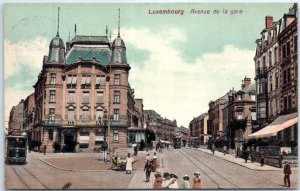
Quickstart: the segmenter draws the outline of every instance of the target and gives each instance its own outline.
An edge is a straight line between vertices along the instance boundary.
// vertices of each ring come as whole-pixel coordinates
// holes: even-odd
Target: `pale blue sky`
[[[185,4],[180,4],[5,4],[4,9],[4,44],[5,60],[4,69],[5,75],[4,79],[5,99],[5,120],[8,120],[8,113],[12,106],[17,104],[21,98],[25,99],[33,90],[33,86],[42,67],[42,62],[43,55],[47,55],[50,40],[56,35],[57,27],[57,7],[60,7],[60,35],[64,42],[68,41],[70,32],[71,39],[74,35],[74,24],[77,24],[77,35],[105,35],[106,24],[112,32],[112,40],[117,36],[118,9],[121,8],[121,36],[124,40],[127,47],[127,59],[132,68],[130,72],[130,82],[135,91],[136,98],[144,98],[144,109],[154,109],[164,117],[177,120],[179,124],[187,127],[190,120],[204,112],[207,112],[209,101],[220,97],[233,87],[239,88],[242,80],[246,75],[254,79],[254,64],[253,60],[255,47],[255,40],[260,37],[260,33],[265,25],[265,16],[269,15],[274,17],[274,21],[278,21],[293,3],[275,4],[270,3],[260,4],[223,4],[219,3],[211,4]],[[149,10],[184,9],[184,15],[158,15],[148,14]],[[214,15],[190,14],[191,9],[220,10],[220,14]],[[242,14],[234,15],[222,14],[224,9],[229,10],[242,10]]]

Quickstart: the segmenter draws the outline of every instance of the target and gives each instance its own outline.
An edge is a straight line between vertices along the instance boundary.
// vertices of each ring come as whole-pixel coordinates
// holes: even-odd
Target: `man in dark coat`
[[[148,160],[145,165],[144,170],[146,174],[146,182],[149,182],[151,173],[153,169],[153,164],[151,159],[150,161]]]
[[[281,151],[279,154],[279,168],[282,168],[283,154]]]
[[[265,155],[263,149],[261,149],[259,155],[261,163],[261,167],[262,166],[264,165],[264,161]]]
[[[286,161],[285,160],[285,165],[283,170],[284,174],[284,180],[285,186],[290,187],[290,175],[292,174],[290,166],[288,162]]]
[[[104,141],[101,147],[101,148],[103,152],[103,160],[106,164],[107,160],[107,150],[108,146],[105,138]]]
[[[249,157],[249,149],[248,148],[244,150],[244,157],[246,164]]]

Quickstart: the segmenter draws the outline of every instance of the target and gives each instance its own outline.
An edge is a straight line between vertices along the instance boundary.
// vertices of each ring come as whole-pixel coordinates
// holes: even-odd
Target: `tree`
[[[151,142],[156,140],[156,138],[155,134],[153,130],[147,128],[145,132],[146,140],[147,140],[147,144],[148,146],[152,144],[153,143]]]

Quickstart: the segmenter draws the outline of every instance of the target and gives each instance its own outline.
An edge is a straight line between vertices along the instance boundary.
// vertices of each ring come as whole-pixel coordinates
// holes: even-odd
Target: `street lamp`
[[[107,111],[108,110],[104,109],[104,114],[103,118],[104,126],[104,140],[106,140],[107,132],[106,134],[107,123],[108,119],[107,118]]]
[[[108,122],[107,115],[107,111],[105,108],[104,113],[103,119],[104,125],[104,141],[102,146],[103,154],[103,159],[105,163],[107,159],[106,160],[107,150],[108,146],[106,138],[107,138],[106,132],[107,120]]]

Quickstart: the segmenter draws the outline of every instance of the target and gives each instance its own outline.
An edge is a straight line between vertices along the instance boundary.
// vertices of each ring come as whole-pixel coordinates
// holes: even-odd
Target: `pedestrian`
[[[284,174],[284,182],[285,186],[290,187],[290,175],[292,174],[290,165],[289,164],[286,160],[285,162],[285,165],[283,170]]]
[[[126,159],[126,174],[131,174],[132,169],[132,165],[134,161],[134,160],[133,156],[132,158],[129,152],[128,155]]]
[[[134,148],[134,156],[137,156],[138,151],[138,147],[136,145]]]
[[[240,155],[240,151],[241,153],[240,149],[239,145],[238,147],[237,145],[236,153],[236,157],[237,159]]]
[[[163,179],[162,185],[163,189],[167,189],[170,188],[171,185],[175,183],[175,179],[172,179],[172,182],[171,179],[170,174],[167,172],[166,171],[163,175],[164,181]]]
[[[249,157],[249,149],[247,147],[244,151],[244,156],[245,162],[246,164]]]
[[[172,184],[170,184],[168,188],[173,189],[178,189],[179,187],[177,181],[178,178],[177,175],[173,174],[170,174],[170,182],[172,182]]]
[[[283,154],[282,152],[279,152],[279,168],[282,168]]]
[[[252,164],[255,160],[255,151],[254,147],[251,147],[250,154]]]
[[[259,154],[261,166],[265,165],[264,164],[264,160],[265,156],[263,149],[260,149],[260,153]]]
[[[154,154],[152,158],[153,166],[153,172],[155,172],[157,167],[157,156],[155,151]]]
[[[190,176],[186,175],[182,177],[184,178],[183,179],[182,188],[185,189],[190,189],[191,188],[190,185],[189,181],[189,177]]]
[[[223,147],[224,156],[225,154],[226,156],[227,150],[227,148],[225,144]]]
[[[151,158],[150,153],[147,153],[145,157],[145,162],[149,161]]]
[[[151,159],[150,161],[148,160],[145,165],[144,170],[146,174],[146,182],[149,182],[151,173],[153,168],[153,165]]]
[[[156,189],[162,189],[163,188],[162,185],[163,180],[160,172],[156,172],[155,174],[155,178],[153,188]]]
[[[216,145],[212,144],[212,152],[214,155],[215,151],[215,146]]]
[[[159,153],[162,153],[162,146],[163,146],[161,142],[159,142]]]
[[[156,147],[156,152],[160,151],[159,150],[159,142],[157,142]]]
[[[45,144],[43,149],[44,153],[44,155],[46,155],[47,145]]]
[[[167,150],[169,147],[169,143],[166,143]]]
[[[193,179],[193,185],[192,189],[202,189],[202,185],[200,173],[198,172],[196,172],[194,173],[195,177]]]
[[[107,162],[107,150],[108,146],[106,140],[106,138],[104,138],[104,142],[102,144],[101,149],[103,153],[103,160],[106,164]]]

